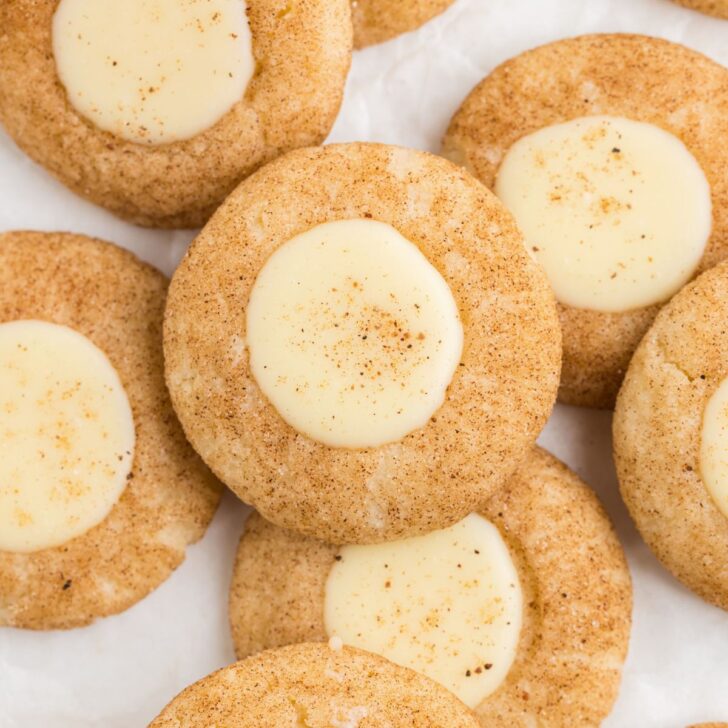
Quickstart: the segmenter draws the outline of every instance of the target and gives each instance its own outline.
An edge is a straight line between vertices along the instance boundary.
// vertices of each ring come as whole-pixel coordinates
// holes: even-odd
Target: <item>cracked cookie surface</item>
[[[500,65],[471,92],[452,120],[443,143],[444,155],[463,165],[487,186],[493,188],[500,165],[511,146],[523,137],[545,127],[586,116],[611,115],[654,124],[680,139],[698,162],[710,184],[713,213],[712,232],[695,275],[728,257],[728,179],[724,173],[728,162],[728,69],[685,46],[646,36],[623,34],[598,34],[565,39],[530,50]],[[564,358],[559,398],[564,403],[611,409],[631,357],[660,308],[660,303],[615,314],[558,304],[563,333]]]
[[[322,143],[337,116],[351,59],[352,37],[350,0],[247,0],[247,14],[251,33],[255,71],[242,98],[210,127],[188,139],[151,146],[132,142],[96,127],[73,107],[59,78],[53,53],[52,22],[60,0],[19,0],[0,4],[0,121],[21,149],[78,194],[136,224],[168,228],[201,226],[239,181],[270,160],[290,149]]]
[[[325,644],[300,644],[264,652],[219,670],[182,691],[151,724],[149,728],[207,728],[214,725],[229,728],[279,728],[284,725],[304,728],[479,728],[475,715],[447,690],[431,680],[370,653],[346,647],[331,647]]]
[[[165,318],[166,376],[174,405],[191,443],[225,484],[274,523],[335,543],[372,543],[446,527],[466,516],[504,483],[531,447],[553,408],[560,366],[560,334],[554,298],[544,274],[527,255],[515,223],[498,199],[464,170],[435,155],[386,145],[354,143],[294,151],[270,164],[242,183],[220,208],[192,244],[172,280]],[[290,239],[325,222],[367,218],[389,224],[416,246],[449,285],[463,326],[463,351],[441,405],[429,420],[397,441],[369,448],[332,447],[310,438],[287,423],[263,393],[252,374],[246,340],[246,311],[257,275],[272,254]]]
[[[506,486],[478,511],[498,528],[516,565],[523,592],[524,615],[516,656],[501,686],[474,709],[482,726],[489,728],[525,728],[535,725],[598,725],[610,711],[617,694],[630,633],[632,597],[630,577],[619,541],[596,496],[572,471],[548,453],[536,447]],[[239,546],[230,593],[230,621],[237,655],[241,658],[271,648],[303,641],[327,641],[324,611],[327,578],[339,556],[340,548],[278,528],[255,514],[249,520]],[[428,641],[422,626],[422,644]]]
[[[635,353],[618,398],[614,421],[614,452],[622,495],[641,534],[660,561],[679,579],[702,598],[724,609],[728,609],[728,518],[722,513],[705,484],[701,470],[701,436],[706,406],[728,373],[728,263],[722,263],[704,274],[687,286],[664,307]]]
[[[455,0],[399,0],[395,2],[388,0],[352,0],[352,16],[354,27],[354,46],[359,48],[383,42],[403,33],[414,30],[446,10]]]
[[[674,0],[679,4],[691,9],[716,17],[724,19],[728,19],[728,0]]]
[[[0,552],[0,626],[40,629],[62,629],[85,625],[97,618],[124,611],[161,584],[184,559],[186,546],[201,538],[213,516],[220,498],[220,485],[190,447],[173,412],[164,380],[161,341],[167,279],[158,271],[117,246],[80,235],[32,232],[11,232],[0,235],[0,322],[34,319],[67,326],[89,338],[106,355],[117,372],[132,409],[136,438],[131,470],[123,494],[103,520],[89,530],[60,545],[29,553]]]

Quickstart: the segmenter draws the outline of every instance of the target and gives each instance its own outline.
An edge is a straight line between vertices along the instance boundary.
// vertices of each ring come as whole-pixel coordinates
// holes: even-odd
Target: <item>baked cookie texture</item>
[[[162,321],[167,282],[161,273],[114,245],[75,234],[13,232],[0,235],[0,322],[24,319],[39,319],[68,326],[85,335],[108,356],[123,383],[133,412],[136,440],[132,471],[123,494],[106,519],[86,533],[62,545],[33,553],[0,553],[0,625],[36,629],[58,629],[82,626],[100,617],[123,611],[161,584],[184,559],[185,547],[201,538],[216,509],[221,488],[187,442],[172,409],[164,383],[161,347]]]
[[[177,696],[151,724],[149,728],[206,728],[213,725],[228,728],[279,728],[283,726],[305,726],[309,728],[357,728],[478,728],[477,719],[458,699],[441,686],[425,677],[368,652],[346,647],[333,649],[323,644],[300,644],[265,652],[220,670],[189,687]]]
[[[518,569],[524,596],[524,620],[516,659],[503,685],[476,709],[482,727],[562,726],[566,725],[595,726],[610,712],[618,691],[630,633],[632,597],[630,576],[617,535],[592,490],[562,463],[536,447],[506,486],[478,510],[500,529]],[[328,640],[324,625],[325,584],[338,552],[337,547],[281,529],[254,515],[249,520],[239,546],[230,593],[230,621],[236,653],[241,658],[267,649],[293,643]]]
[[[275,523],[334,543],[383,541],[450,525],[468,514],[503,483],[531,447],[550,413],[559,381],[560,335],[554,299],[544,275],[527,255],[515,223],[499,201],[464,170],[432,154],[375,144],[348,144],[295,151],[265,167],[240,185],[196,238],[174,276],[167,305],[164,343],[167,380],[175,407],[190,441],[206,462],[237,495]],[[274,250],[294,236],[326,221],[367,217],[388,223],[417,245],[450,285],[464,328],[464,352],[443,404],[427,424],[395,443],[367,449],[332,448],[308,438],[288,425],[262,394],[251,374],[245,342],[247,299],[258,272]]]
[[[200,227],[241,179],[286,150],[323,142],[338,113],[351,58],[352,36],[349,0],[248,0],[247,5],[256,69],[243,98],[212,127],[188,140],[153,146],[134,143],[104,132],[80,115],[70,104],[56,71],[52,48],[51,21],[59,0],[19,0],[0,4],[0,121],[21,149],[78,194],[132,222],[153,227]]]
[[[446,10],[455,0],[400,0],[396,3],[389,0],[351,0],[352,17],[354,28],[354,46],[358,49],[385,41],[403,33],[417,29],[425,23]]]
[[[472,91],[451,122],[443,143],[443,154],[464,166],[489,187],[493,187],[500,164],[509,148],[519,139],[542,128],[588,115],[612,115],[655,124],[681,139],[702,167],[712,189],[713,229],[697,274],[728,257],[728,177],[724,174],[728,161],[728,69],[689,48],[663,40],[639,35],[606,34],[584,36],[558,41],[526,52],[500,65]],[[611,409],[632,354],[660,309],[660,304],[615,314],[558,305],[563,332],[564,359],[559,398],[564,403]]]
[[[728,19],[728,0],[677,0],[675,1],[684,6],[719,18]]]
[[[728,265],[727,261],[705,273],[675,296],[663,309],[635,353],[618,398],[614,421],[614,453],[622,496],[643,538],[658,558],[675,576],[706,601],[728,610],[728,519],[721,513],[702,480],[700,466],[701,429],[705,406],[728,372]]]

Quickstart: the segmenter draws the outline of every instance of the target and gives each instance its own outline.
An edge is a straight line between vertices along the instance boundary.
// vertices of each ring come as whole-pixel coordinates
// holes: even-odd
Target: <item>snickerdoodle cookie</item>
[[[161,339],[167,281],[160,273],[116,246],[79,235],[15,232],[0,235],[0,484],[0,625],[38,629],[71,628],[126,609],[161,584],[183,560],[186,546],[202,537],[219,501],[219,485],[188,444],[173,412],[164,381]]]
[[[473,90],[453,119],[444,141],[444,154],[463,165],[501,197],[522,228],[529,252],[544,266],[559,301],[564,341],[564,362],[559,398],[566,403],[611,408],[631,355],[660,308],[689,279],[728,256],[728,69],[692,50],[660,39],[633,35],[594,35],[563,40],[532,50],[503,63]]]
[[[504,489],[473,514],[454,526],[422,536],[373,546],[331,546],[277,527],[254,515],[249,521],[239,547],[230,594],[231,627],[238,657],[301,641],[324,641],[334,636],[426,674],[449,688],[477,713],[482,725],[490,728],[541,725],[598,725],[610,710],[616,696],[627,648],[631,619],[631,584],[622,549],[607,517],[592,491],[573,473],[545,451],[535,449]]]
[[[360,48],[385,41],[401,34],[418,28],[431,19],[445,11],[455,0],[399,0],[395,2],[388,0],[351,0],[355,47]]]
[[[614,422],[614,453],[623,497],[645,541],[660,560],[680,580],[705,600],[728,611],[728,261],[701,275],[663,308],[634,355],[618,398]]]
[[[719,18],[728,19],[728,0],[674,0],[684,6]]]
[[[164,227],[200,226],[238,182],[267,161],[290,149],[323,142],[338,112],[351,57],[352,35],[350,0],[189,0],[181,3],[176,0],[19,0],[0,4],[0,121],[17,143],[29,155],[77,193],[137,224]]]
[[[213,725],[228,728],[281,728],[285,726],[305,726],[309,728],[461,728],[478,728],[477,718],[461,702],[434,681],[373,654],[333,643],[329,646],[322,644],[301,644],[265,652],[217,671],[181,692],[151,724],[150,728],[208,728]]]
[[[240,185],[195,239],[172,280],[165,318],[166,375],[175,408],[194,448],[237,495],[275,523],[335,543],[380,541],[445,527],[463,518],[502,484],[531,447],[550,412],[559,383],[560,335],[555,303],[545,276],[526,253],[515,223],[498,199],[465,171],[436,155],[377,144],[349,144],[294,151],[265,167]]]

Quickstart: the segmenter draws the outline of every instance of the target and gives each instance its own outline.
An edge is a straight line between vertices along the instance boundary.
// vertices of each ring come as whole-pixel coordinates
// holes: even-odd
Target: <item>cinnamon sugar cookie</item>
[[[719,18],[728,19],[728,0],[674,0],[684,6]]]
[[[683,46],[646,36],[606,34],[567,39],[531,50],[502,64],[473,90],[453,119],[444,141],[445,155],[462,164],[501,196],[522,228],[530,254],[544,266],[557,296],[564,338],[564,362],[559,398],[566,403],[611,408],[631,355],[660,308],[690,278],[725,258],[728,253],[728,102],[728,69]]]
[[[260,170],[233,193],[196,238],[173,278],[165,319],[166,376],[176,410],[195,449],[232,490],[273,522],[333,542],[375,542],[441,528],[463,518],[503,483],[533,444],[551,409],[559,381],[560,337],[554,300],[545,277],[527,255],[512,219],[498,200],[466,172],[432,154],[375,144],[350,144],[295,151]]]
[[[181,692],[151,724],[149,728],[207,728],[214,725],[229,728],[279,728],[283,726],[306,726],[310,728],[461,728],[477,728],[478,722],[474,715],[443,687],[413,671],[395,665],[380,657],[363,651],[337,645],[301,644],[265,652],[217,671]]]
[[[354,48],[361,48],[388,40],[398,35],[417,29],[425,23],[446,10],[455,0],[399,0],[395,2],[388,0],[351,0],[354,29]]]
[[[123,4],[112,0],[20,0],[0,4],[0,121],[21,148],[75,192],[137,224],[159,227],[200,227],[237,183],[264,163],[292,148],[321,143],[328,133],[339,110],[351,56],[352,34],[349,0],[201,0],[126,0]]]
[[[683,290],[661,311],[634,355],[618,398],[614,422],[614,452],[622,495],[641,534],[653,552],[674,575],[704,599],[728,611],[728,328],[728,261],[703,274]]]
[[[279,528],[253,514],[241,539],[230,593],[230,619],[236,651],[240,658],[270,648],[302,641],[324,641],[334,637],[419,671],[444,684],[476,712],[483,726],[598,725],[611,709],[618,690],[631,624],[631,583],[623,553],[611,525],[592,491],[551,455],[536,448],[509,483],[478,511],[453,527],[414,538],[371,546],[332,546]]]
[[[85,625],[96,618],[124,611],[162,583],[184,559],[185,547],[201,538],[215,511],[221,493],[218,484],[187,443],[172,409],[164,382],[161,343],[162,315],[168,281],[158,272],[118,247],[79,235],[17,232],[0,234],[0,480],[4,487],[0,491],[0,625],[37,629],[59,629]]]

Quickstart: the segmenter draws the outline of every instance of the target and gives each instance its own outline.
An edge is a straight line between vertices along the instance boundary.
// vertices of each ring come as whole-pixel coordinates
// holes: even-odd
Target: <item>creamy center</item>
[[[582,118],[541,129],[517,141],[504,157],[494,189],[515,217],[524,234],[528,250],[545,269],[558,300],[572,307],[608,312],[622,312],[667,300],[689,280],[699,263],[712,230],[712,210],[709,184],[698,162],[678,138],[656,126],[619,117],[599,116]]]
[[[254,70],[251,35],[244,0],[61,0],[53,18],[53,48],[58,74],[75,109],[98,127],[130,141],[149,144],[162,144],[190,138],[210,128],[243,97]]]
[[[125,487],[132,462],[135,438],[131,408],[117,373],[105,355],[89,339],[67,327],[34,320],[0,323],[0,551],[31,552],[60,545],[83,533],[103,520],[118,500]]]
[[[325,599],[325,624],[328,635],[340,638],[344,643],[374,652],[435,679],[453,692],[468,706],[475,707],[496,690],[504,680],[515,658],[522,621],[522,594],[517,572],[505,543],[496,527],[480,515],[472,514],[456,525],[426,535],[389,543],[342,548],[328,578]]]
[[[728,518],[728,378],[725,378],[709,401],[704,412],[701,442],[701,470],[702,478],[707,488],[721,512]]]
[[[373,447],[398,440],[426,424],[442,403],[462,353],[463,333],[455,300],[446,282],[415,245],[386,223],[356,219],[322,224],[292,239],[276,250],[261,270],[252,289],[247,310],[247,337],[251,370],[262,391],[286,422],[303,434],[330,446],[356,448]]]

